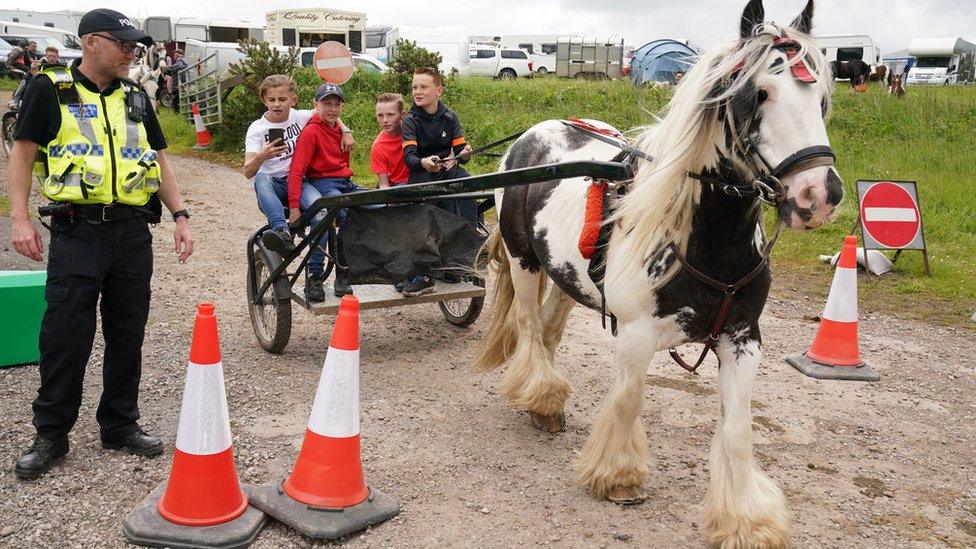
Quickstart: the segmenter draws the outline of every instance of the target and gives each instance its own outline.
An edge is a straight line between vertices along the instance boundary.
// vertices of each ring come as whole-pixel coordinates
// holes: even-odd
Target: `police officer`
[[[158,196],[175,220],[174,245],[181,264],[193,253],[193,241],[175,177],[164,153],[166,142],[145,93],[125,77],[139,45],[152,45],[152,39],[122,14],[105,8],[87,12],[78,25],[84,56],[72,66],[48,65],[31,83],[24,98],[9,169],[13,245],[19,253],[40,262],[43,258],[43,241],[27,215],[32,166],[44,196],[52,201],[51,237],[45,294],[47,305],[39,339],[41,384],[33,404],[36,437],[31,448],[16,462],[15,471],[19,478],[34,478],[46,472],[54,460],[68,453],[68,434],[77,419],[82,395],[82,383],[96,331],[96,307],[99,297],[104,339],[103,391],[96,415],[103,447],[153,457],[163,452],[161,439],[147,435],[139,426],[138,395],[141,372],[141,352],[149,309],[153,254],[148,226]]]

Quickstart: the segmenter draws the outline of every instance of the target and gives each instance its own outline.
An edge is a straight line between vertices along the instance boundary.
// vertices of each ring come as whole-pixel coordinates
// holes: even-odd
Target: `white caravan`
[[[388,61],[387,40],[387,34],[393,27],[386,25],[379,25],[377,26],[367,26],[365,29],[365,53],[376,58],[384,63]]]
[[[68,29],[76,32],[80,21],[85,12],[79,11],[64,10],[53,12],[30,11],[17,9],[0,9],[0,20],[47,27],[51,28]]]
[[[974,82],[974,57],[976,57],[976,45],[955,36],[945,38],[921,38],[912,40],[909,45],[908,54],[916,57],[916,63],[910,71],[906,80],[906,84],[919,84],[944,85]]]
[[[556,69],[556,58],[557,42],[561,39],[565,40],[571,37],[568,35],[541,34],[537,35],[505,35],[500,37],[499,45],[504,48],[516,48],[524,50],[530,55],[535,71],[540,74],[554,73]]]
[[[816,36],[815,40],[822,53],[825,55],[827,62],[860,60],[872,67],[881,63],[880,49],[875,45],[873,39],[867,35],[833,35],[831,36]]]
[[[461,27],[430,27],[396,26],[389,31],[386,36],[388,63],[395,53],[397,40],[403,39],[415,42],[417,46],[431,52],[439,53],[443,59],[438,68],[443,74],[447,74],[456,68],[460,75],[469,75],[469,37],[467,31]]]
[[[4,36],[23,37],[49,37],[55,39],[60,45],[59,50],[71,50],[80,57],[82,48],[79,37],[72,31],[51,27],[5,21],[0,21],[0,35]],[[43,55],[43,48],[41,51]]]

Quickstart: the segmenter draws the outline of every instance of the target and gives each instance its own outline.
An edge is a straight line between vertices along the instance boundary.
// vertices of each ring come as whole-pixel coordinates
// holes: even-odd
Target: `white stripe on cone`
[[[195,130],[198,133],[207,131],[206,127],[199,112],[195,112],[193,116],[194,116]]]
[[[857,270],[853,268],[837,267],[822,317],[826,319],[838,322],[857,322]]]
[[[228,409],[226,400],[224,380],[221,363],[213,365],[199,365],[189,362],[176,442],[176,447],[185,453],[197,455],[210,455],[222,452],[231,447],[231,435]]]
[[[360,434],[359,395],[359,351],[342,350],[329,347],[308,424],[308,429],[321,436],[343,438],[354,436]]]
[[[915,209],[911,208],[872,207],[867,207],[865,210],[865,222],[916,222],[917,218]]]

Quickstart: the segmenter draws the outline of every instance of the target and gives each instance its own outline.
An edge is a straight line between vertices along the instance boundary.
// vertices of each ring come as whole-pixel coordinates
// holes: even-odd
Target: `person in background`
[[[43,56],[42,61],[43,64],[55,64],[59,63],[59,51],[56,47],[52,46],[48,46],[45,50],[44,58]]]
[[[174,111],[179,111],[179,96],[178,75],[179,71],[184,70],[188,67],[187,61],[183,58],[184,54],[183,50],[175,49],[172,56],[172,60],[169,64],[165,71],[164,80],[167,89],[170,93],[172,97],[172,107]]]

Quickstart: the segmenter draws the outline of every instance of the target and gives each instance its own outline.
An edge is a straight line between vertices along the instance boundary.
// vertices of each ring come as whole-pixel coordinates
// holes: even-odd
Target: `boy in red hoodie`
[[[343,151],[341,145],[343,130],[338,121],[341,114],[344,100],[343,91],[339,85],[325,83],[318,87],[315,98],[315,112],[300,134],[293,154],[288,177],[288,199],[290,211],[290,221],[294,222],[299,217],[299,206],[306,211],[318,198],[353,192],[360,189],[350,179],[353,174],[348,151]],[[304,294],[309,301],[323,301],[325,297],[323,286],[324,254],[317,246],[310,254]],[[352,293],[346,270],[337,268],[334,292],[338,297]],[[326,215],[323,210],[316,218],[316,222]]]

